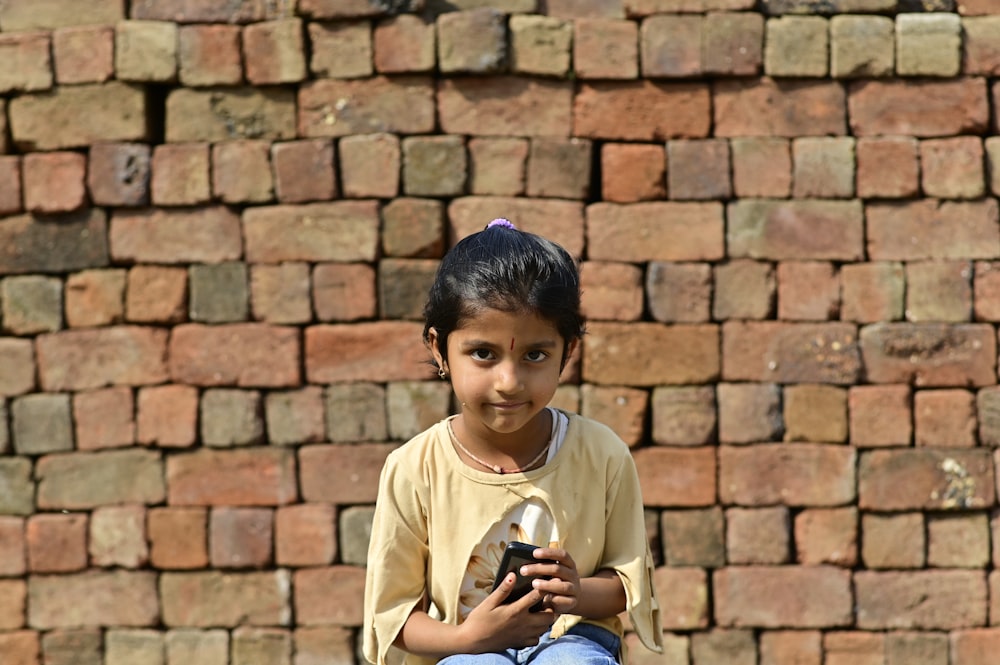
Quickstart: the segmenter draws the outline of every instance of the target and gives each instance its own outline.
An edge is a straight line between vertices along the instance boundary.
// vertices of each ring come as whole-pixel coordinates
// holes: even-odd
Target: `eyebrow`
[[[495,348],[501,348],[503,345],[485,340],[475,339],[471,339],[459,344],[462,349],[486,347]],[[531,349],[548,349],[557,347],[557,341],[548,339],[528,344],[527,347]]]

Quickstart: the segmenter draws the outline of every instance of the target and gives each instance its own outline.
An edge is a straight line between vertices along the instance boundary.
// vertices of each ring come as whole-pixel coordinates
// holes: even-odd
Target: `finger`
[[[516,579],[515,573],[510,572],[496,589],[487,597],[487,601],[492,601],[495,607],[504,603],[510,594],[514,586]]]

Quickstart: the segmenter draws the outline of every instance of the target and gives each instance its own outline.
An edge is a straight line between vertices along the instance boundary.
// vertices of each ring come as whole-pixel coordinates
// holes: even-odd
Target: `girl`
[[[430,428],[390,454],[382,471],[369,551],[365,599],[364,654],[373,664],[506,665],[510,663],[601,665],[624,662],[620,613],[627,610],[632,626],[645,646],[660,652],[661,630],[637,475],[629,449],[607,426],[548,407],[562,370],[583,335],[578,272],[570,255],[555,243],[516,229],[508,220],[493,220],[485,230],[461,240],[443,259],[426,303],[424,337],[440,377],[450,381],[462,411]],[[535,576],[532,590],[516,601],[506,602],[517,577],[510,572],[494,591],[492,586],[503,551],[511,540],[533,544],[536,562],[521,566],[521,575]]]

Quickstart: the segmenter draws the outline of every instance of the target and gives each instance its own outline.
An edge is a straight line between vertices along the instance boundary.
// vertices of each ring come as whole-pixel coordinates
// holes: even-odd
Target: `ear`
[[[435,328],[432,327],[428,329],[427,338],[427,344],[438,367],[439,368],[448,371],[447,360],[443,355],[439,346],[440,340],[439,334]]]
[[[580,343],[580,337],[575,337],[569,341],[565,349],[561,366],[560,371],[565,369]]]

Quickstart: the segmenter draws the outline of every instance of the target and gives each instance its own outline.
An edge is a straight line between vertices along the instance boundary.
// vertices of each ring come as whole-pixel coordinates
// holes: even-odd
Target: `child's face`
[[[516,433],[533,421],[550,401],[558,386],[565,342],[552,323],[533,314],[507,312],[494,309],[485,309],[462,321],[461,326],[450,334],[447,345],[448,359],[442,358],[438,349],[436,331],[431,330],[431,348],[439,365],[448,371],[456,395],[462,404],[463,425],[475,436],[488,440],[497,440],[496,435]]]

